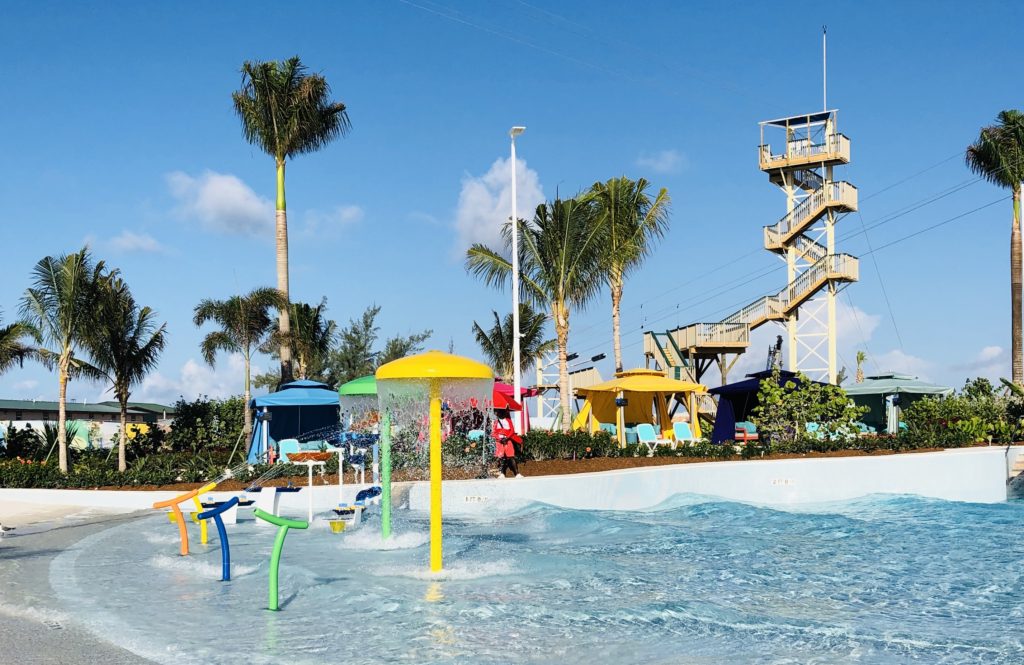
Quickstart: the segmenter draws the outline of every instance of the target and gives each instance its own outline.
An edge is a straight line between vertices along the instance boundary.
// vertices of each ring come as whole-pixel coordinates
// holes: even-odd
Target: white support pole
[[[521,401],[521,387],[520,326],[519,297],[518,219],[517,204],[517,164],[515,138],[524,131],[525,127],[514,127],[510,130],[511,148],[511,196],[512,210],[511,214],[512,232],[512,288],[513,348],[513,399]],[[514,419],[515,429],[521,433],[523,429],[523,411],[519,411],[519,418]]]
[[[308,519],[307,521],[311,523],[313,519],[313,491],[312,493],[313,485],[313,468],[314,464],[311,462],[307,462],[308,476]]]

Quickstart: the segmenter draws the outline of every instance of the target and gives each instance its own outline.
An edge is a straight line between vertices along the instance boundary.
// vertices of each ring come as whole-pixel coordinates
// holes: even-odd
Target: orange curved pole
[[[186,528],[184,517],[180,508],[180,503],[193,498],[202,493],[213,490],[217,486],[217,482],[211,482],[204,486],[168,500],[153,503],[153,509],[171,508],[174,514],[178,527],[181,540],[181,545],[180,552],[182,556],[187,556],[189,552],[187,526]]]

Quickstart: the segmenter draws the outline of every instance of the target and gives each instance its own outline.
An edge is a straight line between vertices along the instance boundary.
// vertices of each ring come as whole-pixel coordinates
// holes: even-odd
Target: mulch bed
[[[606,457],[571,460],[550,460],[532,461],[520,464],[520,471],[525,476],[544,476],[596,472],[657,466],[724,461],[741,461],[736,458],[725,460],[669,456],[671,457]],[[868,451],[840,451],[800,454],[775,454],[755,459],[762,460],[803,459],[878,456],[897,454],[894,450]],[[186,491],[200,487],[204,483],[177,483],[166,485],[149,485],[101,487],[100,490],[137,490],[141,491],[164,490]],[[479,478],[482,474],[481,467],[445,467],[442,477],[446,480]],[[426,480],[430,477],[428,469],[404,469],[395,471],[392,475],[393,482]],[[305,475],[275,478],[263,484],[267,486],[287,486],[290,482],[297,486],[306,486]],[[227,480],[217,485],[217,491],[241,491],[249,484],[234,480]],[[314,474],[314,485],[337,484],[337,474],[322,476]],[[943,448],[927,448],[910,451],[900,451],[900,454],[941,451]],[[354,474],[346,473],[344,483],[355,483]],[[496,464],[491,463],[488,469],[488,475],[496,475]]]

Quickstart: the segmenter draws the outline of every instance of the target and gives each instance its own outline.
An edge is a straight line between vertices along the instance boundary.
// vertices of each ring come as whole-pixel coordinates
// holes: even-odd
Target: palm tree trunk
[[[611,298],[612,310],[613,341],[616,371],[619,372],[623,371],[623,366],[620,336],[620,310],[623,288],[623,282],[620,275],[615,275],[609,278],[609,285]]]
[[[251,392],[250,385],[250,367],[251,359],[247,354],[245,357],[244,401],[243,410],[244,418],[243,423],[243,437],[245,441],[247,455],[251,444],[252,422],[252,415],[250,409],[250,396]]]
[[[559,389],[561,412],[561,428],[563,432],[568,432],[571,425],[571,414],[570,407],[571,401],[567,355],[567,347],[569,328],[568,312],[566,308],[555,305],[553,309],[553,318],[556,330],[556,336],[558,351],[559,373]]]
[[[1024,273],[1022,273],[1021,196],[1021,185],[1016,185],[1013,191],[1013,205],[1014,213],[1011,234],[1010,266],[1011,274],[1011,329],[1012,333],[1011,348],[1012,378],[1013,383],[1020,385],[1024,384],[1024,329],[1022,329],[1022,291],[1024,291]]]
[[[289,294],[288,234],[285,189],[285,159],[277,159],[276,240],[276,262],[278,289],[288,302]],[[292,381],[291,360],[291,350],[288,341],[290,330],[290,309],[286,306],[279,311],[279,331],[282,337],[282,342],[279,349],[281,376],[281,383]]]
[[[67,360],[61,359],[59,366],[59,393],[58,416],[58,430],[57,434],[58,440],[59,469],[63,474],[68,474],[68,456],[66,432],[66,400],[68,376]]]
[[[127,398],[123,399],[119,398],[120,410],[120,425],[121,433],[118,444],[118,471],[123,473],[127,470],[126,459],[126,450],[128,434],[127,431]]]

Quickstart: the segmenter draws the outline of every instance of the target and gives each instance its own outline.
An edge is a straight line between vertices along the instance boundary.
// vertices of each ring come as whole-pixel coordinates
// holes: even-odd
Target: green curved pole
[[[310,524],[305,521],[288,519],[270,514],[256,507],[254,512],[255,516],[279,527],[276,536],[272,551],[270,563],[268,609],[272,611],[279,611],[279,601],[278,584],[280,559],[285,539],[290,528],[307,529]]]
[[[391,433],[391,423],[390,414],[386,409],[382,417],[380,438],[381,450],[381,530],[382,540],[388,539],[391,534]]]

